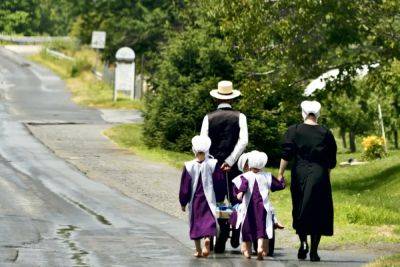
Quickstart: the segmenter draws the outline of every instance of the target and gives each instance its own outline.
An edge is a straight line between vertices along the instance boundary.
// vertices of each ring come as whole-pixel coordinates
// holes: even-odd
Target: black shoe
[[[306,243],[302,243],[298,251],[298,259],[305,260],[307,257],[308,251],[309,253],[308,244]]]
[[[310,261],[315,262],[319,262],[320,260],[320,258],[318,254],[316,253],[318,252],[311,252],[310,255]]]

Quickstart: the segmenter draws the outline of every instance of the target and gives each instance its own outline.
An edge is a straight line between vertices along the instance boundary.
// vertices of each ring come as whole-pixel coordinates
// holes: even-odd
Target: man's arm
[[[200,135],[204,136],[208,136],[209,128],[209,126],[208,115],[206,115],[203,120],[201,130]]]
[[[248,143],[248,133],[247,120],[245,115],[241,113],[240,112],[239,121],[239,125],[240,129],[238,142],[237,143],[234,148],[234,149],[228,158],[226,158],[225,163],[226,163],[231,167],[235,164],[239,157],[244,151]]]

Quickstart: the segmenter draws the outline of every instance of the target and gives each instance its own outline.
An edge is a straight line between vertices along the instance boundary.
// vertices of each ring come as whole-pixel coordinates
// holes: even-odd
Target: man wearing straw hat
[[[203,120],[201,131],[201,135],[207,135],[211,140],[210,154],[217,160],[222,170],[226,172],[228,183],[228,198],[231,204],[236,204],[237,201],[233,198],[233,192],[232,181],[240,172],[237,167],[236,162],[245,149],[248,143],[248,132],[246,116],[238,111],[233,110],[231,104],[233,100],[241,95],[240,91],[233,89],[232,81],[220,81],[217,89],[211,91],[210,95],[216,99],[218,104],[217,110],[206,115]],[[226,232],[223,232],[223,227],[221,227],[220,242],[218,240],[215,248],[215,252],[223,252],[225,248],[225,242],[228,237]],[[218,243],[222,246],[218,249]]]

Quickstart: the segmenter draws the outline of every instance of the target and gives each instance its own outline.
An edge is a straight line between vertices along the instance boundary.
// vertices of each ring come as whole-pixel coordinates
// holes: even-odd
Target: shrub
[[[384,146],[384,140],[382,137],[374,136],[370,136],[363,138],[362,143],[362,145],[364,150],[363,154],[363,158],[367,160],[372,160],[382,158],[387,155],[386,154]]]
[[[73,53],[79,50],[80,46],[78,39],[72,38],[68,40],[58,39],[56,39],[46,45],[47,48],[67,54],[72,55],[71,53]]]
[[[155,73],[151,81],[153,90],[147,93],[145,102],[146,106],[144,116],[144,136],[146,144],[150,146],[157,146],[167,149],[178,151],[190,151],[192,137],[199,132],[204,115],[214,108],[212,99],[209,94],[209,90],[217,88],[217,82],[222,79],[232,79],[233,72],[230,58],[225,47],[220,39],[210,37],[202,31],[187,31],[171,41],[162,53]]]
[[[85,71],[87,71],[91,69],[91,65],[89,61],[85,58],[81,59],[78,59],[72,64],[70,74],[71,77],[76,77],[81,73]]]

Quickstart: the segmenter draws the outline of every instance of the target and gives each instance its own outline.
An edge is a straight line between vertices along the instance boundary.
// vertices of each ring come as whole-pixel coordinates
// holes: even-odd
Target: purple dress
[[[210,236],[216,236],[217,232],[216,221],[206,199],[203,187],[201,174],[200,176],[194,194],[192,202],[192,212],[190,220],[190,239],[195,240]],[[186,206],[190,202],[192,190],[191,182],[192,178],[184,167],[181,179],[179,198],[181,206]],[[226,185],[225,178],[222,171],[220,169],[217,165],[213,175],[213,185],[217,203],[218,202],[223,201],[226,193]]]
[[[268,238],[266,231],[266,227],[267,211],[265,210],[263,200],[259,188],[257,181],[254,182],[253,192],[250,200],[245,219],[241,228],[243,241],[247,242],[251,242],[255,241],[260,238]],[[279,190],[285,189],[285,182],[283,178],[280,182],[276,177],[272,176],[272,180],[271,189],[272,192]],[[248,188],[248,182],[245,177],[241,176],[242,183],[238,190],[235,186],[234,191],[235,197],[240,192],[247,192]]]

